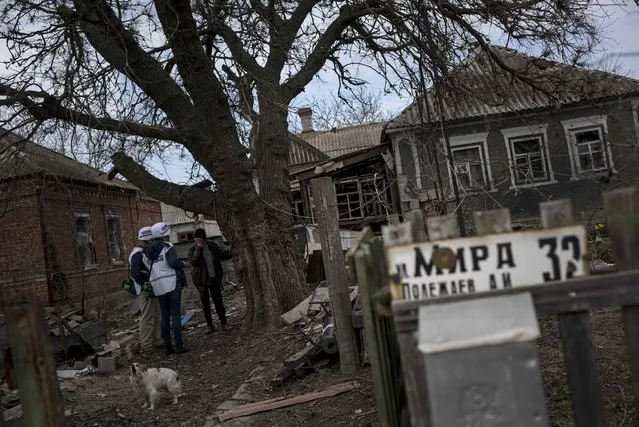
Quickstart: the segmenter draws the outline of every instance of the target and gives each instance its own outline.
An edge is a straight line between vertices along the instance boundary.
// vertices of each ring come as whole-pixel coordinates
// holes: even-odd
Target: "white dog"
[[[144,403],[142,407],[154,410],[159,390],[164,387],[173,395],[173,404],[178,404],[178,399],[182,394],[182,388],[176,371],[166,368],[148,368],[144,365],[134,362],[131,366],[129,380],[139,396],[144,398]]]

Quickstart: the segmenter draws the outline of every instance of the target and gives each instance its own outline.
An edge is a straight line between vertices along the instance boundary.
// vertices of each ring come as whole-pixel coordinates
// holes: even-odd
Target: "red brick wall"
[[[0,184],[0,305],[5,301],[21,302],[31,300],[34,296],[44,302],[48,302],[48,295],[45,271],[45,265],[42,236],[38,214],[38,198],[37,187],[30,181],[17,181],[10,184]]]
[[[144,225],[150,225],[161,220],[160,203],[140,197],[138,193],[108,186],[98,187],[94,186],[47,181],[38,183],[42,185],[42,229],[37,229],[39,245],[37,249],[40,259],[40,263],[22,262],[0,262],[1,271],[7,271],[5,265],[11,266],[14,277],[25,277],[30,269],[34,269],[43,277],[45,272],[45,253],[51,279],[52,297],[57,302],[79,301],[84,293],[85,300],[118,290],[128,273],[127,262],[129,254],[137,240],[137,230]],[[78,255],[75,238],[75,214],[89,214],[91,222],[95,256],[95,264],[85,269]],[[11,287],[4,285],[0,288],[2,305],[7,305],[35,298],[48,301],[47,285],[45,280],[40,290],[40,282],[36,285],[18,285],[12,287],[20,290],[7,291]],[[123,262],[115,262],[110,258],[107,234],[107,216],[119,217],[123,241]],[[21,207],[15,211],[15,222],[24,224],[23,218],[33,218],[33,223],[38,226],[37,195],[21,200]],[[0,250],[0,260],[4,260],[13,257],[21,258],[27,250],[20,246],[18,250],[3,246]],[[5,231],[2,241],[12,241]],[[43,245],[43,234],[46,241]]]

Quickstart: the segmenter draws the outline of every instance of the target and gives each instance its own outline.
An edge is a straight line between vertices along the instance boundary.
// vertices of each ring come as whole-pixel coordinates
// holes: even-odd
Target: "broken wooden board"
[[[310,302],[313,295],[311,295],[308,297],[291,310],[281,315],[281,317],[286,323],[290,325],[295,323],[305,318],[309,309]]]
[[[242,417],[258,413],[282,408],[324,398],[336,396],[355,389],[360,386],[356,381],[334,385],[320,392],[315,392],[307,393],[291,397],[285,397],[267,400],[239,406],[231,410],[222,413],[218,416],[220,421],[226,421],[235,418]]]
[[[328,286],[320,286],[315,289],[309,303],[308,315],[311,316],[321,311],[322,307],[327,306],[330,310],[330,303],[331,305],[329,290]],[[359,286],[349,286],[350,295],[350,299],[351,303],[356,299],[359,294]]]
[[[284,366],[291,367],[296,367],[301,363],[305,361],[310,359],[316,355],[321,351],[321,347],[316,346],[309,343],[305,348],[288,358],[284,362]]]

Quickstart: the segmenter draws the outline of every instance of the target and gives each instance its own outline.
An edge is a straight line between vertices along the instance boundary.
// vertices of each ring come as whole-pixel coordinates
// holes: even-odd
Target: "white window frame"
[[[555,177],[549,150],[549,144],[547,134],[548,123],[542,124],[499,129],[503,137],[508,159],[511,182],[510,189],[525,188],[529,188],[557,183]],[[544,181],[522,184],[518,184],[516,180],[515,169],[516,165],[514,159],[514,150],[511,143],[511,139],[518,139],[524,137],[534,137],[541,136],[543,145],[541,153],[547,169],[548,179]]]
[[[597,115],[593,116],[585,117],[560,121],[564,129],[566,142],[568,149],[571,168],[571,180],[578,180],[584,178],[590,178],[594,176],[606,175],[610,173],[616,174],[617,172],[615,168],[610,145],[608,142],[608,134],[607,119],[606,115]],[[591,172],[581,172],[578,162],[578,154],[575,149],[576,143],[574,139],[574,132],[590,130],[595,129],[599,130],[603,129],[602,140],[608,168],[604,170]]]
[[[77,226],[76,222],[78,218],[84,218],[88,219],[90,228],[90,235],[93,253],[93,263],[80,263],[80,268],[84,270],[93,269],[97,267],[98,263],[96,251],[95,247],[95,243],[93,229],[93,222],[89,213],[81,212],[75,212],[74,215],[74,222],[73,226],[74,234],[74,238],[76,249],[76,253],[79,255],[77,239],[78,237]]]
[[[632,112],[634,125],[636,138],[636,145],[639,145],[639,114],[638,110],[639,106],[639,99],[636,99],[631,101],[632,108]]]
[[[479,147],[480,151],[481,161],[484,167],[483,171],[486,187],[477,189],[461,189],[467,194],[475,194],[487,191],[495,191],[494,183],[492,175],[492,171],[490,165],[490,158],[488,150],[487,141],[488,132],[477,133],[455,136],[449,136],[448,140],[450,145],[451,150],[454,154],[455,149],[464,149],[474,147]],[[451,162],[447,160],[447,166],[449,182],[449,188],[453,189],[453,177],[456,177],[454,170],[451,169]],[[444,148],[446,142],[445,137],[439,140]],[[451,160],[454,162],[454,158]]]
[[[414,137],[407,135],[403,135],[396,140],[393,148],[395,153],[396,165],[395,165],[398,175],[405,175],[404,172],[409,165],[403,165],[401,161],[400,150],[400,144],[406,142],[410,146],[413,157],[413,166],[415,169],[415,185],[418,190],[423,190],[421,179],[421,166],[419,160],[419,154],[416,141]]]
[[[126,262],[126,250],[125,246],[124,233],[122,228],[122,224],[120,215],[112,214],[106,214],[105,217],[106,234],[107,238],[107,244],[108,254],[112,264],[120,265]],[[111,220],[116,218],[117,222],[119,231],[121,256],[122,256],[122,260],[114,260],[112,256],[111,249],[111,237],[109,231],[109,220]]]

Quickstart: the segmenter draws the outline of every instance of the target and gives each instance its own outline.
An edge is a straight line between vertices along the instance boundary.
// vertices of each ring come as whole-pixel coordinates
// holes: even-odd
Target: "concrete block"
[[[117,367],[117,358],[114,356],[109,356],[105,357],[100,357],[98,360],[98,373],[107,373],[114,372]]]

